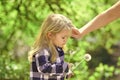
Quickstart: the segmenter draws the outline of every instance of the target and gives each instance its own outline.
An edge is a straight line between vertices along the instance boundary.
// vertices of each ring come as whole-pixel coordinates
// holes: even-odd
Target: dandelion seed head
[[[90,61],[91,59],[91,55],[89,54],[85,54],[84,58],[86,61]]]

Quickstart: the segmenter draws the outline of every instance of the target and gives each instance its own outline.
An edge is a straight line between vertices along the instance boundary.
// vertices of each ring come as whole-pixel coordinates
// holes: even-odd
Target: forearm
[[[119,0],[116,4],[107,10],[103,12],[97,16],[87,24],[84,26],[79,30],[80,32],[83,36],[88,33],[100,28],[101,27],[105,26],[106,25],[114,20],[118,19],[119,17],[120,19],[120,2]]]
[[[68,64],[64,62],[63,64],[59,63],[51,64],[52,63],[47,63],[43,65],[39,65],[38,63],[37,67],[39,72],[43,74],[48,74],[49,73],[51,75],[62,75],[67,74],[67,73],[69,69],[68,68]]]
[[[46,73],[59,75],[60,74],[67,73],[68,71],[68,63],[64,62],[65,61],[57,62],[57,61],[53,63],[52,63],[48,60],[48,56],[43,56],[45,55],[37,57],[36,58],[36,62],[37,68],[40,73],[46,74]]]

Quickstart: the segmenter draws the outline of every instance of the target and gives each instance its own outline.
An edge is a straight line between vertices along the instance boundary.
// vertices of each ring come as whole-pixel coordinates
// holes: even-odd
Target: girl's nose
[[[67,42],[67,38],[63,41],[66,43]]]

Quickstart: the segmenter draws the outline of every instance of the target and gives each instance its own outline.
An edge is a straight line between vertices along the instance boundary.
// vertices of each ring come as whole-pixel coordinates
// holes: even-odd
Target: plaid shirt
[[[68,71],[68,65],[65,61],[64,63],[64,53],[62,49],[63,48],[59,48],[57,47],[58,54],[56,62],[52,63],[50,61],[50,54],[48,49],[44,49],[40,51],[37,52],[33,57],[34,57],[31,65],[30,76],[30,80],[64,80],[64,78],[65,78]]]

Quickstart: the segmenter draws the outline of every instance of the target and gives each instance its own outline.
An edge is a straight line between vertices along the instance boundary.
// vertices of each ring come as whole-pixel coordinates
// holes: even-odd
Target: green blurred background
[[[29,80],[29,68],[30,64],[27,59],[28,53],[32,45],[41,25],[43,21],[49,14],[54,13],[58,13],[62,14],[71,19],[74,24],[77,28],[79,28],[83,26],[97,15],[103,11],[107,9],[119,0],[0,0],[0,80]],[[69,40],[67,44],[66,51],[65,60],[72,63],[76,65],[77,64],[82,60],[83,55],[87,53],[91,54],[92,58],[91,62],[87,62],[83,61],[78,68],[77,67],[74,71],[74,76],[69,80],[119,80],[120,78],[120,19],[111,23],[100,29],[90,33],[85,36],[81,39],[80,40],[70,39]]]

